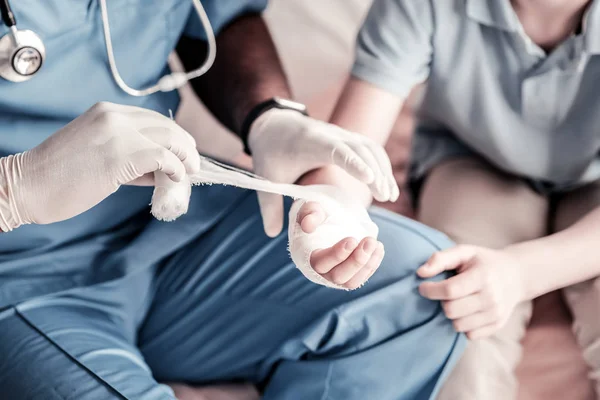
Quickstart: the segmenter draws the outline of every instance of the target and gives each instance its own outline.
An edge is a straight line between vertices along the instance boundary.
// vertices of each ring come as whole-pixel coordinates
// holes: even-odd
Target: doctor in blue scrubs
[[[324,276],[353,290],[377,269],[366,285],[350,292],[312,284],[297,271],[287,254],[287,239],[277,218],[284,213],[274,198],[262,200],[266,236],[255,192],[217,185],[194,188],[189,212],[173,223],[158,222],[149,215],[152,173],[160,170],[176,182],[199,167],[193,139],[165,116],[179,105],[175,91],[133,97],[122,90],[109,66],[102,21],[109,20],[114,55],[122,80],[134,88],[148,87],[168,73],[167,56],[176,48],[187,70],[197,68],[207,54],[206,35],[190,0],[110,0],[103,19],[100,0],[17,0],[0,31],[0,49],[28,44],[0,68],[0,159],[0,327],[0,398],[16,400],[174,399],[174,391],[159,382],[181,382],[193,385],[240,381],[254,383],[265,399],[431,399],[461,352],[464,340],[444,316],[439,303],[418,296],[415,270],[436,251],[452,245],[444,235],[406,219],[375,208],[369,210],[385,250],[372,237],[355,244],[350,239],[316,253],[312,260],[324,270],[344,272]],[[281,170],[313,158],[329,139],[308,133],[323,125],[305,115],[299,104],[279,100],[292,97],[261,13],[267,0],[206,0],[202,1],[217,36],[219,55],[211,71],[193,82],[195,92],[220,121],[247,141],[251,123],[266,113],[273,116],[260,129],[280,132],[281,140],[249,146],[258,164]],[[337,183],[345,181],[322,172],[333,160],[317,160],[309,170],[295,172],[301,183]],[[319,205],[303,211],[302,227],[312,231],[319,223]],[[285,144],[295,143],[292,157],[281,157]],[[360,162],[344,170],[360,178]],[[371,184],[374,195],[386,191]],[[40,45],[47,55],[41,64]],[[18,25],[10,27],[13,15]]]

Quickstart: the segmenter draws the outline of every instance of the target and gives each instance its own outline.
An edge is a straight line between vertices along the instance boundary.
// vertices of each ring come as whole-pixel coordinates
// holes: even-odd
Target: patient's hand
[[[423,278],[429,278],[450,270],[457,270],[457,275],[440,282],[424,282],[419,289],[421,294],[429,299],[442,301],[443,308],[448,318],[452,320],[455,328],[458,332],[465,332],[470,339],[482,338],[492,335],[504,326],[517,304],[525,299],[524,284],[519,260],[506,251],[489,249],[473,246],[460,245],[450,249],[436,253],[416,272]]]
[[[315,249],[310,253],[310,265],[314,271],[327,281],[334,284],[337,288],[355,289],[364,284],[378,268],[384,256],[384,249],[383,244],[373,237],[366,237],[359,242],[352,237],[346,237],[330,247]],[[326,210],[321,204],[314,202],[306,202],[300,208],[297,215],[296,221],[304,233],[311,234],[324,224],[328,216]]]
[[[314,246],[314,241],[307,237],[299,243],[289,242],[293,260],[306,277],[314,282],[342,289],[356,289],[365,283],[380,265],[384,255],[384,245],[377,241],[378,228],[371,220],[366,210],[372,201],[368,187],[334,165],[309,172],[299,180],[298,184],[314,186],[326,185],[330,195],[337,199],[342,207],[334,207],[330,210],[336,215],[328,215],[325,205],[315,202],[296,201],[289,215],[297,220],[290,220],[290,238],[293,239],[293,231],[300,231],[307,235],[321,236],[315,240],[329,239],[326,246]],[[297,246],[310,253],[310,257],[303,263],[297,252]]]

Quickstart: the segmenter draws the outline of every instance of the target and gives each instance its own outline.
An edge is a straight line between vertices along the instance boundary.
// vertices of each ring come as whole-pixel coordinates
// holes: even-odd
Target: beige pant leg
[[[533,191],[522,180],[502,174],[483,162],[475,159],[458,159],[444,163],[432,171],[425,184],[421,194],[418,215],[420,221],[446,233],[457,243],[478,245],[491,248],[501,248],[510,244],[540,237],[547,233],[548,200]],[[520,305],[502,330],[492,338],[474,341],[470,341],[463,356],[449,377],[438,396],[438,400],[510,400],[516,398],[517,384],[514,371],[521,357],[521,342],[531,315],[531,301]]]
[[[573,330],[586,362],[591,370],[590,376],[594,383],[596,394],[600,399],[600,277],[563,289],[565,299],[573,315]],[[557,203],[554,224],[554,230],[559,231],[565,229],[579,220],[595,208],[600,206],[600,181],[574,191],[563,196]],[[577,266],[565,266],[565,268],[573,268]]]

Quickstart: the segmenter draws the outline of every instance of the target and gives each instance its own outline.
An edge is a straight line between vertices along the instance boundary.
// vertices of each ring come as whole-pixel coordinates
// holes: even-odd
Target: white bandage
[[[324,222],[313,232],[309,234],[303,231],[298,221],[298,213],[307,200],[301,199],[293,204],[289,213],[288,237],[290,254],[293,261],[304,276],[313,282],[327,287],[348,290],[344,287],[333,283],[327,280],[313,269],[310,263],[310,256],[313,251],[331,247],[345,238],[352,237],[359,242],[366,237],[378,238],[378,227],[371,220],[366,209],[362,205],[351,202],[345,197],[341,196],[334,186],[322,186],[310,186],[311,189],[325,196],[319,202],[327,216]]]
[[[191,194],[191,184],[187,175],[181,182],[174,182],[163,172],[158,171],[154,173],[154,181],[155,187],[151,204],[151,212],[154,217],[162,221],[172,221],[187,213]]]
[[[334,187],[325,185],[302,186],[290,184],[275,183],[238,169],[218,163],[202,156],[200,172],[189,176],[189,181],[174,183],[166,177],[155,177],[156,187],[152,202],[152,213],[159,219],[172,220],[186,212],[190,196],[190,185],[213,184],[221,184],[288,196],[297,200],[290,210],[288,231],[289,249],[292,260],[305,277],[317,284],[339,289],[346,289],[328,281],[316,272],[310,265],[310,256],[313,251],[330,247],[350,236],[360,241],[366,237],[378,238],[378,228],[371,220],[364,206],[354,202]],[[308,201],[318,202],[323,208],[327,216],[325,221],[313,232],[309,234],[303,231],[297,221],[299,209]]]

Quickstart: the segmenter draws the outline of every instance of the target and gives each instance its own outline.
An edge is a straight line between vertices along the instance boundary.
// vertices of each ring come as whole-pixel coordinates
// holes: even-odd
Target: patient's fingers
[[[493,311],[483,311],[485,312],[480,312],[461,318],[454,320],[453,323],[454,327],[457,332],[468,332],[476,330],[484,327],[495,322],[496,316]]]
[[[355,238],[346,238],[330,248],[316,250],[311,253],[311,266],[318,274],[326,274],[333,268],[342,262],[345,261],[356,248],[358,244]]]
[[[297,220],[300,225],[302,229],[305,233],[312,233],[318,226],[324,222],[327,216],[323,208],[319,203],[315,202],[307,202],[299,209]]]
[[[498,325],[495,323],[482,327],[474,330],[467,333],[467,337],[471,340],[474,340],[486,338],[491,336],[496,333],[498,329]]]
[[[473,246],[463,245],[459,245],[454,247],[434,253],[424,265],[417,270],[417,274],[422,278],[429,278],[437,275],[443,272],[456,269],[468,262],[476,255],[476,248]]]
[[[383,259],[384,255],[384,247],[382,243],[378,243],[377,247],[370,259],[365,266],[344,285],[348,289],[352,290],[356,289],[365,284],[370,277],[374,274],[379,267]]]
[[[480,292],[454,300],[443,301],[442,304],[443,309],[447,317],[452,320],[465,317],[467,316],[483,310],[484,304]]]
[[[337,265],[329,272],[323,276],[329,281],[338,285],[344,285],[356,275],[362,267],[363,268],[371,258],[378,245],[377,239],[367,237],[367,238],[363,239],[359,245],[346,260]]]
[[[459,299],[478,292],[481,290],[482,282],[481,271],[480,269],[472,268],[452,277],[442,281],[434,282],[430,281],[422,283],[419,287],[419,293],[423,296],[432,300],[452,300]]]

